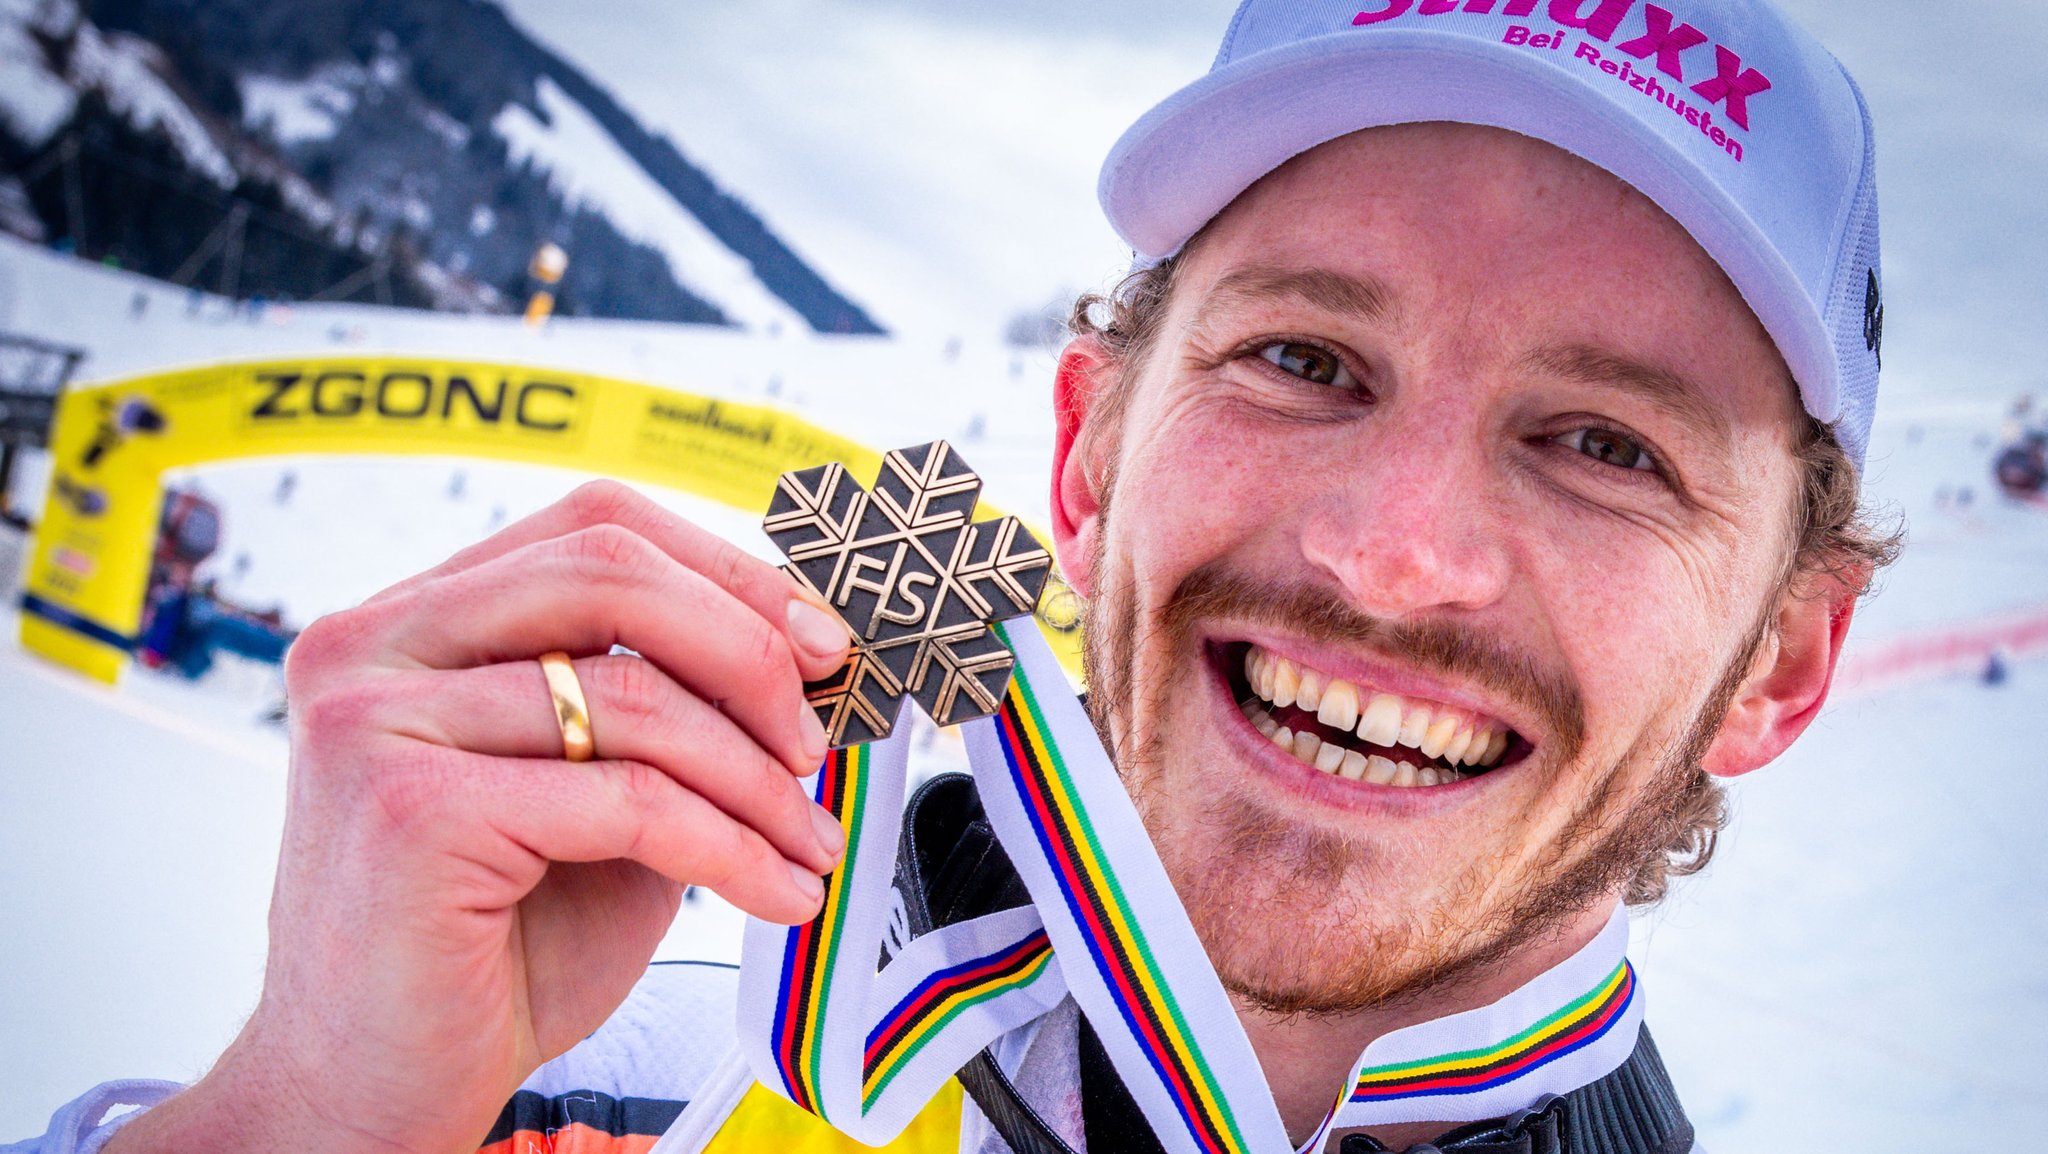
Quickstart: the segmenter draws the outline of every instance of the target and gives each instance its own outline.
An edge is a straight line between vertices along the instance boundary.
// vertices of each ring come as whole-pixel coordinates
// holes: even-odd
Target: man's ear
[[[1704,768],[1717,777],[1732,778],[1752,771],[1774,760],[1807,728],[1824,705],[1855,608],[1855,591],[1864,584],[1853,575],[1822,577],[1818,588],[1794,589],[1781,596],[1775,632],[1766,642],[1730,705],[1721,729],[1702,760]]]
[[[1091,596],[1093,567],[1099,546],[1101,500],[1095,484],[1102,475],[1102,462],[1093,459],[1107,443],[1103,437],[1085,435],[1106,389],[1112,386],[1116,366],[1100,341],[1094,336],[1080,336],[1068,344],[1061,354],[1054,382],[1055,437],[1050,504],[1055,552],[1063,578],[1083,599]]]

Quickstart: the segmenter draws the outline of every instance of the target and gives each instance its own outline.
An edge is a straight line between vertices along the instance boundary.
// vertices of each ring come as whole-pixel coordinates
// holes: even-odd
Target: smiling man
[[[1724,815],[1716,782],[1772,761],[1821,709],[1856,600],[1894,545],[1858,514],[1858,477],[1875,401],[1881,322],[1870,129],[1855,87],[1825,51],[1759,1],[1247,0],[1210,74],[1168,99],[1125,135],[1103,172],[1102,201],[1139,260],[1114,293],[1082,300],[1060,369],[1051,510],[1062,569],[1088,602],[1089,711],[1256,1054],[1290,1140],[1339,1148],[1627,1154],[1689,1150],[1694,1135],[1639,1017],[1622,914],[1707,862]],[[31,1151],[318,1150],[838,1150],[853,1143],[757,1086],[734,1064],[731,972],[645,965],[687,882],[708,885],[767,920],[810,919],[845,837],[798,786],[825,746],[799,682],[837,667],[848,638],[776,572],[615,486],[597,485],[306,633],[290,658],[294,774],[263,1001],[221,1063],[194,1087],[112,1082],[68,1107]],[[893,1148],[1061,1154],[1162,1148],[1092,1025],[1071,1001],[975,1057]],[[1027,901],[967,779],[945,778],[913,800],[897,881],[913,934]],[[151,1109],[101,1125],[116,1101]]]
[[[1314,1125],[1357,1052],[1384,1031],[1508,993],[1571,955],[1599,932],[1617,900],[1655,901],[1670,872],[1703,865],[1722,815],[1713,776],[1760,767],[1796,737],[1821,703],[1857,587],[1885,550],[1843,514],[1853,469],[1825,429],[1807,418],[1781,354],[1735,285],[1679,223],[1617,177],[1545,143],[1495,128],[1430,122],[1356,132],[1297,156],[1241,194],[1168,264],[1139,274],[1104,327],[1069,349],[1056,514],[1067,575],[1089,593],[1093,706],[1162,857],[1268,1068],[1324,1068],[1276,1091],[1296,1127]]]

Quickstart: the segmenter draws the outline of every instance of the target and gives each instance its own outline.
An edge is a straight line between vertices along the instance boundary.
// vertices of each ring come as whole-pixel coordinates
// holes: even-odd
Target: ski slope
[[[541,78],[536,96],[545,120],[516,103],[505,106],[492,128],[507,144],[515,161],[527,161],[548,172],[549,181],[567,202],[602,213],[625,235],[657,248],[666,257],[679,284],[716,305],[735,323],[752,330],[786,329],[806,332],[808,322],[758,280],[749,261],[732,251],[627,154],[589,112],[565,94],[551,78]]]
[[[1921,670],[1839,699],[1781,762],[1735,786],[1736,819],[1715,866],[1635,927],[1650,1020],[1708,1147],[1717,1154],[1803,1150],[1907,1151],[1962,1133],[2015,1134],[2048,1130],[2047,911],[2039,830],[2048,827],[2048,782],[2029,726],[2048,713],[2048,661],[2020,656],[2002,686]],[[23,656],[10,611],[0,613],[0,919],[16,945],[0,955],[0,1142],[39,1131],[50,1110],[97,1080],[122,1076],[195,1077],[233,1033],[257,994],[287,751],[277,731],[256,719],[275,693],[270,672],[231,661],[198,686],[139,672],[111,691]],[[878,447],[988,430],[960,445],[1004,505],[1042,522],[1049,361],[989,348],[747,335],[599,322],[561,322],[536,335],[511,324],[322,305],[251,323],[208,298],[190,313],[184,294],[0,241],[0,327],[88,344],[96,378],[215,358],[349,348],[508,358],[626,376],[735,399],[782,404]],[[250,558],[226,589],[244,601],[281,603],[295,620],[347,604],[562,493],[580,478],[551,471],[439,460],[252,462],[190,476],[227,510],[221,562]],[[1939,634],[2048,604],[2048,514],[1989,498],[1986,453],[2009,397],[1938,394],[1893,380],[1873,438],[1871,483],[1912,525],[1909,552],[1856,622],[1849,661],[1902,637]],[[737,916],[711,900],[686,907],[661,956],[737,957]],[[751,517],[680,495],[660,496],[721,533],[765,551]],[[955,762],[958,749],[941,739],[920,755],[926,769]],[[1972,487],[1967,508],[1936,498]],[[288,500],[276,499],[284,470],[296,474]]]

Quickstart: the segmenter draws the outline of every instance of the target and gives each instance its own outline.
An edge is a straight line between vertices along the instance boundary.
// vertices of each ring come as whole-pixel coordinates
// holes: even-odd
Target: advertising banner
[[[23,587],[22,640],[25,648],[107,682],[116,681],[135,644],[160,512],[162,475],[170,470],[243,459],[317,454],[454,456],[555,466],[686,491],[754,514],[765,510],[782,472],[839,460],[857,475],[874,476],[882,454],[778,409],[721,400],[639,383],[552,369],[398,356],[332,356],[215,364],[73,389],[62,397],[51,442],[52,470],[49,497]],[[1078,676],[1079,631],[1073,595],[1055,574],[1039,604],[1038,621],[1069,671]],[[983,503],[981,516],[1002,515]]]

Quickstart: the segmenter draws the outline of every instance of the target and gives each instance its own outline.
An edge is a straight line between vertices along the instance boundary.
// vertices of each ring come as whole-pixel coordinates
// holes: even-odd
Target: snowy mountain
[[[558,295],[565,314],[871,334],[883,330],[667,138],[648,130],[595,79],[528,36],[487,0],[358,0],[311,6],[280,0],[0,0],[0,228],[156,276],[233,295],[352,300],[475,312],[513,311],[529,294],[528,260],[542,242],[557,242],[572,258]]]

